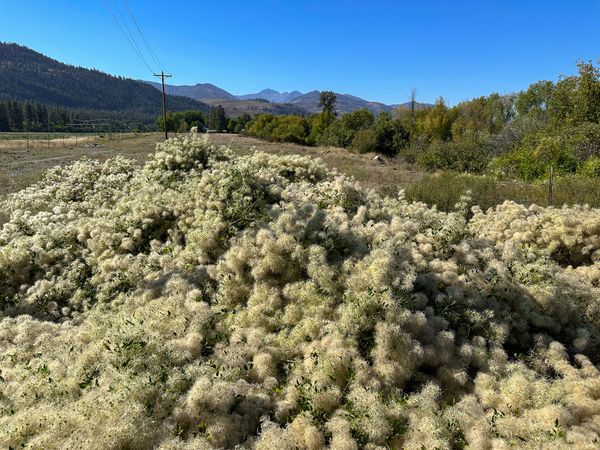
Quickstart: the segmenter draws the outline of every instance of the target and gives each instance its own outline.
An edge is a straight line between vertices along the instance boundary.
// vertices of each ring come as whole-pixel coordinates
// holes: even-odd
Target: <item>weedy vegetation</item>
[[[246,448],[267,449],[331,449],[598,448],[600,412],[600,209],[578,205],[560,208],[521,205],[508,201],[488,210],[469,206],[473,200],[463,197],[445,211],[397,195],[383,196],[307,157],[270,155],[258,152],[241,157],[199,138],[180,138],[161,143],[143,167],[121,156],[102,162],[86,160],[48,171],[41,181],[2,200],[0,207],[10,215],[0,232],[0,442],[1,448],[176,449]]]

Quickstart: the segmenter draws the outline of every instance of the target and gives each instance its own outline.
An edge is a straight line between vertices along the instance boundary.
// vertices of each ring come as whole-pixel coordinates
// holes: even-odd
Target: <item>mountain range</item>
[[[246,112],[252,115],[259,113],[288,114],[308,114],[317,113],[322,109],[318,106],[321,92],[316,90],[304,93],[298,91],[286,92],[281,92],[271,89],[265,89],[254,94],[235,95],[212,84],[206,83],[193,85],[165,85],[165,90],[168,94],[177,95],[184,95],[209,104],[221,104],[231,117]],[[376,114],[383,112],[390,112],[401,107],[407,107],[411,104],[407,102],[402,104],[388,105],[378,102],[369,101],[349,94],[336,93],[337,100],[336,107],[338,114],[345,114],[360,109],[365,108]],[[256,105],[255,100],[265,100],[274,105]],[[162,89],[161,84],[151,81],[146,82],[158,89]],[[427,107],[431,105],[422,103],[417,103],[417,108]],[[247,101],[253,101],[252,105],[243,103]],[[287,105],[287,107],[275,106],[275,104],[282,105]]]
[[[120,116],[151,124],[162,111],[161,84],[154,81],[144,81],[115,76],[96,70],[65,64],[19,44],[0,42],[0,100],[32,101],[75,110],[86,110],[93,116],[95,111],[99,115],[109,112],[118,112]],[[253,94],[235,95],[211,83],[201,83],[194,85],[166,85],[168,109],[172,111],[199,110],[207,112],[214,106],[222,105],[231,118],[246,113],[253,115],[265,113],[306,115],[320,111],[318,90],[305,93],[296,91],[282,93],[269,88]],[[352,95],[337,93],[337,113],[344,114],[364,107],[375,113],[392,110],[405,105],[386,105],[382,103],[368,101]],[[428,105],[417,104],[422,107]]]
[[[265,89],[257,93],[253,94],[240,95],[236,96],[238,99],[243,100],[264,99],[270,102],[275,103],[289,103],[297,98],[302,96],[302,93],[298,91],[286,92],[279,92],[275,90],[271,89]]]

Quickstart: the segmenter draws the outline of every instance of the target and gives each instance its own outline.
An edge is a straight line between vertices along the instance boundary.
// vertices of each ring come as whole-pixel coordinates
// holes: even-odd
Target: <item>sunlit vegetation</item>
[[[0,205],[11,216],[0,232],[0,446],[4,448],[130,448],[199,449],[244,447],[261,449],[510,448],[597,448],[600,402],[600,210],[584,206],[549,208],[507,202],[485,212],[465,196],[446,212],[398,196],[384,197],[306,157],[254,154],[238,157],[199,138],[173,139],[162,144],[143,167],[121,157],[102,162],[84,161],[49,171],[41,181],[4,199]]]
[[[415,109],[404,107],[397,110],[394,115],[385,112],[375,116],[367,110],[359,110],[339,117],[335,116],[333,108],[325,109],[322,113],[303,118],[292,116],[259,116],[247,127],[250,134],[268,140],[343,147],[356,152],[377,152],[388,155],[397,155],[427,171],[447,170],[480,174],[490,174],[497,178],[515,178],[530,181],[546,178],[551,165],[557,176],[578,174],[589,177],[597,177],[600,170],[600,71],[591,63],[579,62],[577,75],[562,77],[556,82],[542,81],[533,84],[520,93],[508,95],[493,94],[467,101],[449,108],[441,97],[432,107]]]

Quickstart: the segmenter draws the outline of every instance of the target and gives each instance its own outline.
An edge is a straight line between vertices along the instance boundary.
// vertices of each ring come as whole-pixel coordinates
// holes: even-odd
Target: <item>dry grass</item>
[[[229,145],[237,154],[250,154],[253,147],[265,152],[277,155],[296,154],[322,159],[329,168],[337,168],[339,172],[352,176],[358,181],[369,187],[390,193],[394,193],[403,188],[407,188],[422,178],[423,173],[412,168],[399,159],[382,158],[381,162],[375,160],[375,154],[360,154],[352,153],[345,149],[333,147],[313,147],[287,143],[266,142],[255,138],[243,136],[223,134],[211,135],[211,139],[218,144]]]
[[[547,197],[547,186],[543,183],[527,183],[515,181],[498,181],[488,177],[454,174],[450,173],[426,174],[413,168],[398,158],[376,160],[374,154],[355,154],[344,149],[329,147],[310,147],[287,143],[266,142],[255,138],[233,134],[211,134],[210,138],[216,145],[227,145],[239,155],[249,154],[257,149],[274,155],[297,154],[321,159],[330,168],[335,168],[340,172],[353,177],[366,186],[387,194],[395,195],[400,189],[406,189],[407,199],[423,201],[431,205],[436,204],[441,210],[449,210],[466,190],[472,191],[472,202],[485,208],[492,207],[508,199],[525,204],[535,203],[545,206]],[[6,133],[0,135],[0,195],[17,191],[39,180],[46,169],[58,165],[65,165],[85,157],[102,161],[118,155],[129,157],[143,163],[156,144],[164,139],[161,133],[131,134],[114,134],[111,141],[107,135],[78,137],[75,146],[73,136],[66,136],[64,148],[61,135],[50,140],[50,148],[47,140],[31,139],[28,150],[24,139],[15,139],[25,134]],[[587,203],[593,206],[600,206],[600,180],[577,178],[557,179],[554,195],[556,205],[579,203]],[[90,142],[101,143],[101,148],[89,148],[84,145]]]
[[[30,139],[28,149],[26,139],[14,139],[16,133],[9,133],[5,135],[0,135],[0,195],[17,191],[39,180],[46,169],[58,165],[66,165],[82,158],[104,160],[119,155],[125,156],[143,162],[153,150],[156,142],[161,141],[161,135],[157,133],[117,135],[113,133],[113,139],[109,139],[108,135],[100,136],[78,136],[76,146],[74,137],[65,137],[65,146],[62,145],[62,137],[51,139],[48,146],[48,140]],[[102,146],[98,148],[85,147],[90,143],[97,143]]]
[[[44,139],[35,137],[37,139],[0,139],[0,149],[17,149],[40,148],[54,149],[70,147],[72,148],[84,144],[98,141],[100,138],[96,136],[68,136],[57,138]]]
[[[148,153],[153,151],[155,143],[163,140],[160,133],[126,136],[114,135],[115,139],[110,140],[96,136],[78,137],[76,146],[74,137],[66,137],[64,147],[61,138],[48,140],[29,140],[29,150],[25,139],[14,140],[14,135],[9,139],[0,137],[0,174],[5,178],[0,178],[0,193],[13,192],[36,180],[45,169],[57,165],[63,165],[85,157],[103,160],[118,155],[129,156],[143,163]],[[396,192],[400,188],[405,188],[422,178],[422,173],[415,171],[398,160],[384,159],[382,163],[374,159],[374,154],[355,154],[343,149],[330,147],[311,147],[285,143],[273,143],[234,134],[211,134],[210,139],[218,145],[229,145],[237,154],[250,154],[254,147],[268,153],[279,155],[290,154],[298,154],[322,159],[327,166],[354,177],[367,186],[389,192]],[[85,143],[100,143],[102,148],[86,148]]]

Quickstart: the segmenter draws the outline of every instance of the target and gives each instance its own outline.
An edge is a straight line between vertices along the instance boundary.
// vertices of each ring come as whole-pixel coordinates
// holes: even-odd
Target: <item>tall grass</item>
[[[422,201],[430,205],[436,205],[441,210],[450,211],[466,191],[471,190],[472,204],[481,206],[484,210],[502,203],[506,200],[512,200],[518,203],[526,205],[535,204],[543,206],[548,205],[548,181],[543,181],[530,183],[516,180],[498,180],[492,177],[444,172],[437,174],[427,175],[406,189],[407,200]],[[555,178],[553,191],[554,205],[559,207],[565,204],[588,204],[594,207],[600,207],[600,179],[574,176]]]

